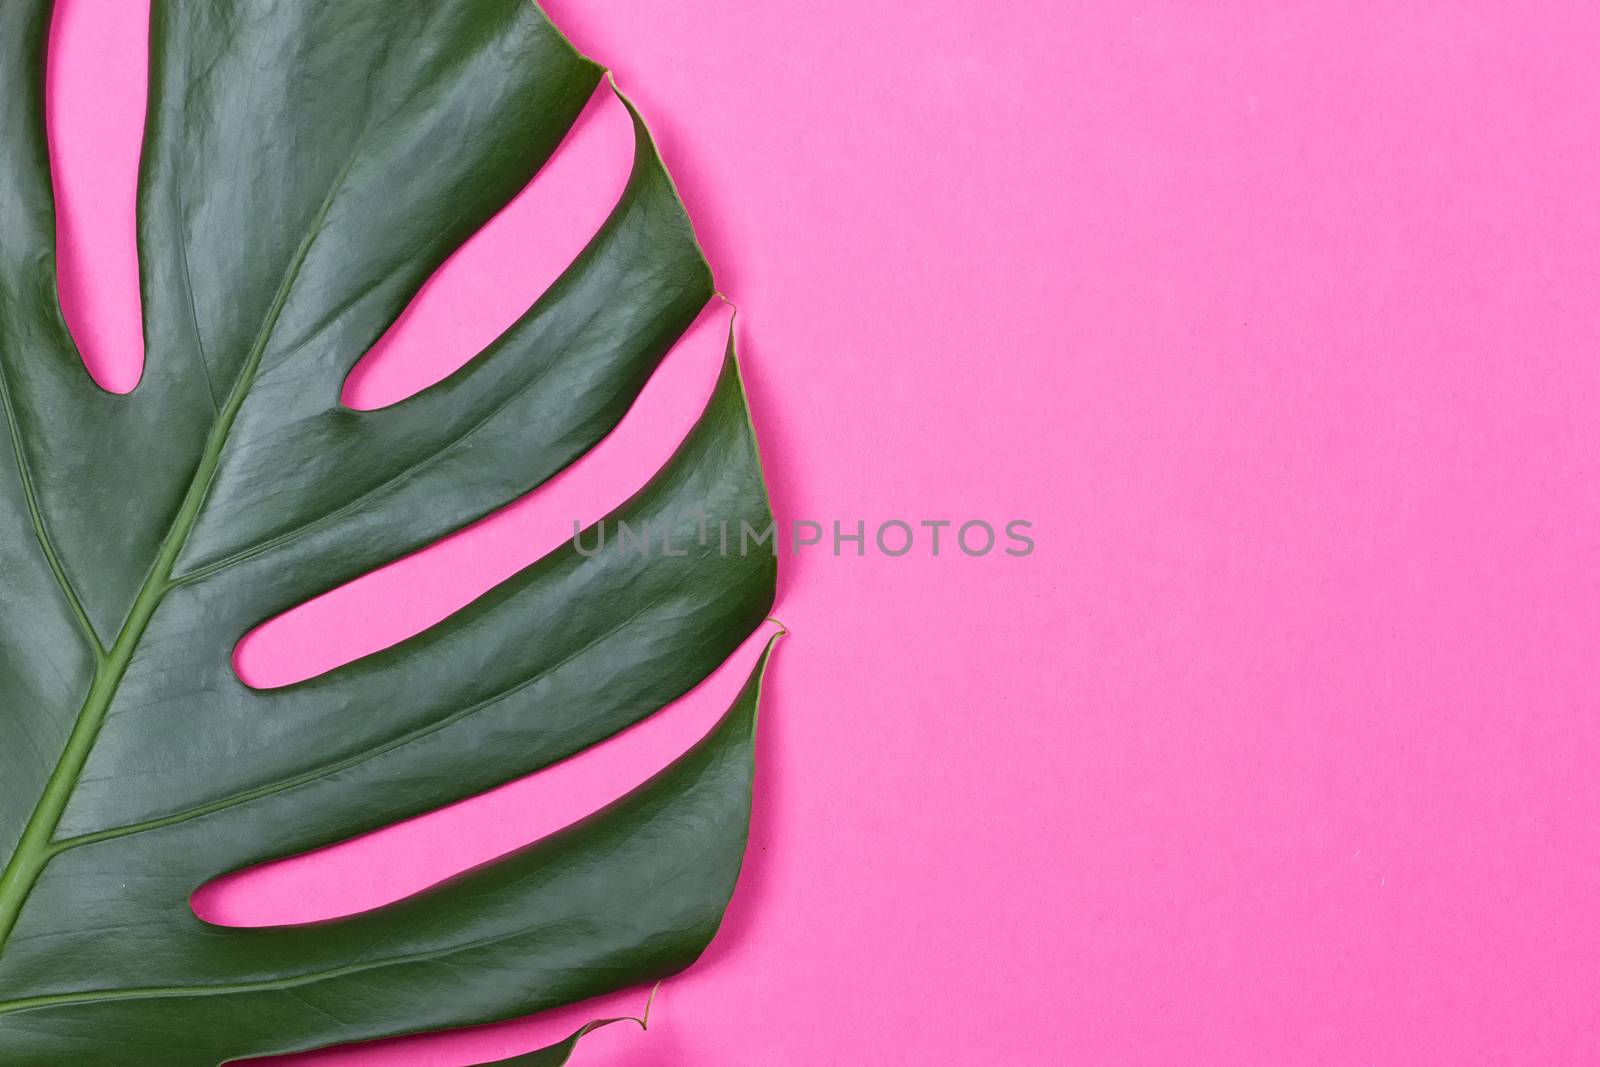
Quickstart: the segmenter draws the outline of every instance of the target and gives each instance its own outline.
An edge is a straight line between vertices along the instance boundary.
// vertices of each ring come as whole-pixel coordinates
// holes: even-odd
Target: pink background
[[[701,965],[662,988],[650,1035],[620,1026],[590,1037],[577,1062],[619,1067],[819,1064],[1588,1063],[1598,1059],[1599,927],[1600,372],[1595,284],[1600,258],[1600,21],[1573,4],[1112,4],[699,0],[549,0],[578,46],[608,62],[650,119],[740,318],[740,338],[777,510],[783,520],[1032,519],[1034,555],[836,558],[816,549],[785,561],[777,613],[793,631],[777,656],[763,719],[752,850],[724,929]],[[416,631],[532,559],[635,487],[668,454],[709,387],[726,310],[711,310],[616,436],[573,472],[467,534],[257,633],[238,656],[254,682],[299,678]],[[257,923],[331,916],[392,899],[555,828],[650,774],[708,725],[750,661],[750,648],[718,678],[647,726],[552,772],[343,848],[206,889],[196,906],[215,921]],[[143,5],[131,0],[60,0],[53,96],[69,316],[102,380],[129,387],[140,360],[130,213],[142,91]],[[630,151],[615,104],[599,100],[554,166],[445,271],[349,387],[352,404],[380,405],[441,376],[509,322],[577,250],[616,195]],[[531,1049],[592,1015],[639,1009],[640,990],[536,1020],[307,1058],[313,1064],[455,1065]]]

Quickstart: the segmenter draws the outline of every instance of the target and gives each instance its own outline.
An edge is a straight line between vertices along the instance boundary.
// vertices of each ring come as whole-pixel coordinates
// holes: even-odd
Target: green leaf
[[[590,818],[502,859],[382,909],[310,926],[236,930],[200,922],[187,903],[197,886],[226,873],[339,841],[520,777],[595,745],[692,689],[762,624],[774,594],[775,559],[681,539],[674,554],[558,549],[419,636],[303,683],[265,691],[244,686],[230,663],[237,639],[263,621],[475,521],[567,468],[613,428],[715,289],[681,203],[636,112],[636,160],[623,198],[585,251],[528,313],[459,373],[397,406],[359,413],[339,404],[343,379],[443,261],[525,185],[556,148],[603,76],[526,0],[154,0],[151,93],[137,205],[147,368],[131,396],[108,395],[87,377],[60,313],[42,93],[50,0],[6,0],[0,14],[0,832],[0,1063],[188,1066],[514,1017],[669,975],[693,962],[714,934],[746,847],[760,665],[721,725],[665,772]],[[669,463],[606,521],[663,528],[702,514],[763,528],[772,520],[731,342],[710,404]]]

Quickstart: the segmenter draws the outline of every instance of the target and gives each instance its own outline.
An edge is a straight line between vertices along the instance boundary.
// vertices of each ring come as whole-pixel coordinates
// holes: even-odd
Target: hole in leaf
[[[708,733],[735,698],[774,628],[770,624],[755,633],[703,683],[665,709],[617,735],[558,764],[487,793],[321,850],[227,875],[198,889],[190,900],[197,917],[216,926],[257,927],[307,923],[351,915],[400,900],[452,876],[506,854],[588,816],[647,780]]]
[[[47,122],[56,205],[57,271],[63,314],[91,376],[104,388],[117,393],[131,393],[141,375],[144,360],[135,217],[137,179],[147,94],[149,5],[131,0],[110,4],[88,0],[58,0],[53,11],[47,66]]]
[[[603,517],[639,488],[665,464],[704,408],[722,365],[730,311],[717,302],[707,308],[661,364],[627,415],[601,444],[538,489],[462,531],[311,600],[260,625],[237,643],[234,667],[242,682],[256,689],[277,688],[313,678],[407,639],[439,622],[572,538],[574,520],[585,526]]]
[[[602,83],[555,154],[527,186],[439,268],[389,330],[352,370],[342,392],[347,407],[369,410],[391,405],[451,375],[515,323],[582,251],[622,196],[634,156],[634,129],[628,113],[609,86]]]

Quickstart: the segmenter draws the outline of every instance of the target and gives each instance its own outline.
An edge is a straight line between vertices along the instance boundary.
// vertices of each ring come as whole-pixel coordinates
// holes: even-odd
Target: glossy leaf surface
[[[580,257],[519,321],[459,373],[395,406],[357,413],[340,405],[343,379],[445,259],[521,189],[555,150],[603,76],[526,0],[154,1],[149,112],[137,203],[147,368],[131,396],[106,394],[86,374],[59,312],[43,94],[49,0],[7,0],[0,16],[0,788],[0,1062],[194,1065],[517,1016],[674,973],[704,950],[729,898],[747,837],[758,675],[707,739],[654,779],[587,820],[479,869],[387,907],[313,926],[248,929],[211,927],[191,912],[189,894],[218,875],[329,844],[460,799],[568,757],[646,717],[705,679],[761,623],[773,599],[775,560],[682,538],[672,554],[558,549],[415,638],[304,682],[267,691],[243,685],[230,662],[235,642],[259,623],[461,528],[551,478],[604,438],[715,290],[685,213],[637,114],[635,164],[622,200]],[[771,518],[732,346],[708,407],[666,467],[606,521],[679,529],[700,514],[763,528]]]

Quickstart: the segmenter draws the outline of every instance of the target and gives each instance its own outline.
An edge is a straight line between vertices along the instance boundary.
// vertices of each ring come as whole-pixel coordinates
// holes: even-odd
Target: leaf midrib
[[[256,338],[212,427],[180,508],[168,528],[150,570],[113,645],[105,652],[96,642],[97,662],[91,686],[61,755],[0,878],[0,953],[4,949],[33,887],[54,854],[51,843],[122,679],[156,610],[173,587],[171,573],[195,525],[234,424],[248,394],[289,297],[337,197],[361,153],[371,128],[370,121],[356,137],[348,158],[336,176],[284,274]],[[30,493],[30,505],[40,537],[65,592],[71,590],[49,544]],[[20,448],[19,431],[9,414],[14,446]],[[4,402],[10,412],[9,391]]]

